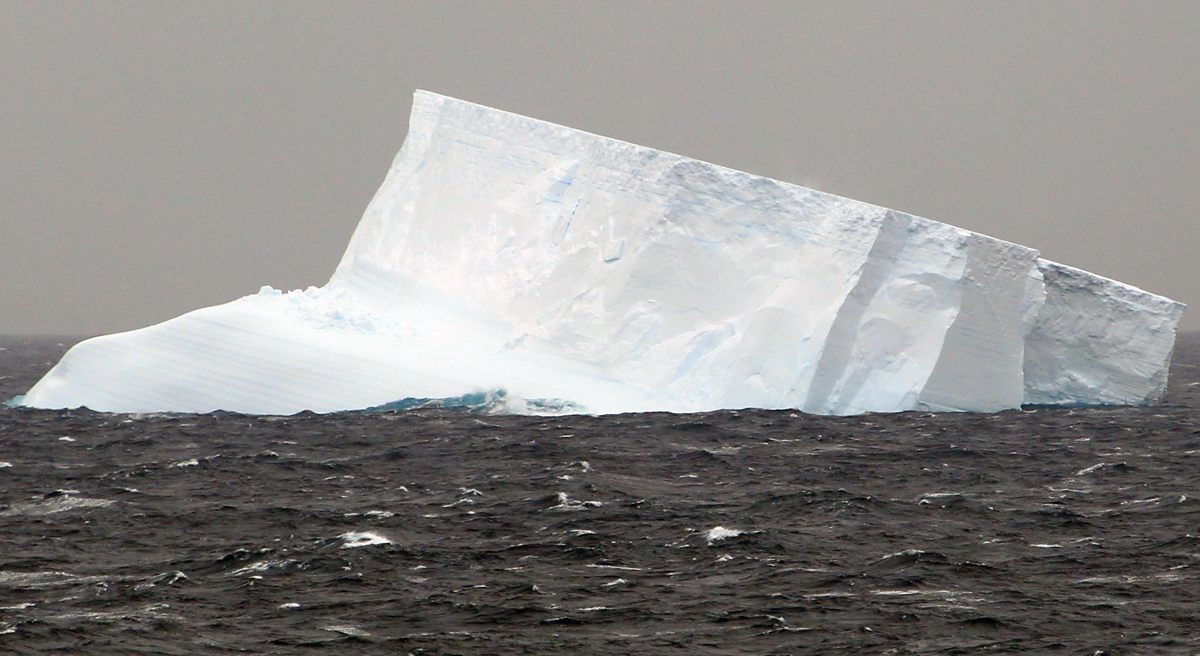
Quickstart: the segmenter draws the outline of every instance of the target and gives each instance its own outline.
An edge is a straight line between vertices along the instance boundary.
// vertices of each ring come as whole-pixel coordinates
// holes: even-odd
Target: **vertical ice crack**
[[[863,265],[857,282],[839,309],[825,343],[803,408],[806,412],[827,413],[835,411],[838,404],[833,397],[853,362],[853,354],[858,330],[864,315],[872,300],[886,283],[906,240],[906,232],[911,220],[906,216],[899,216],[890,211],[884,215],[877,235]]]

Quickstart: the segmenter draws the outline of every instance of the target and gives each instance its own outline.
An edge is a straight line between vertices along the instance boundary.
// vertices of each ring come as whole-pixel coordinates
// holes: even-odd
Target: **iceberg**
[[[1149,404],[1163,394],[1182,304],[1121,283],[1042,259],[1035,250],[920,217],[419,90],[414,99],[407,138],[327,285],[284,293],[266,286],[257,293],[134,331],[88,339],[75,346],[23,397],[26,406],[128,412],[223,410],[259,414],[419,406],[437,401],[519,413],[672,411],[683,412],[746,407],[783,408],[835,415],[913,410],[996,411],[1028,405]]]

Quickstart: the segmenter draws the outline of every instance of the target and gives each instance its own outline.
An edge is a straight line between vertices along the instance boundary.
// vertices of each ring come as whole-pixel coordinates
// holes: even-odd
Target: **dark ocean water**
[[[1135,409],[1029,410],[987,415],[910,413],[833,419],[771,410],[552,418],[473,415],[448,411],[267,417],[232,415],[112,415],[81,411],[0,410],[0,654],[820,654],[937,654],[1004,653],[1123,654],[1200,653],[1200,335],[1184,335],[1177,350],[1170,395],[1162,406]],[[23,392],[62,354],[70,340],[2,338],[0,347],[0,398]]]

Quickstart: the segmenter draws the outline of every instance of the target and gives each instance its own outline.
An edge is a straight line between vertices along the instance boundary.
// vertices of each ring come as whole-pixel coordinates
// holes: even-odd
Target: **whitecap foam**
[[[554,506],[546,509],[552,511],[579,511],[602,506],[603,502],[592,500],[588,500],[582,501],[569,498],[567,494],[563,492],[558,492],[556,496],[558,503]]]
[[[716,526],[704,533],[707,542],[710,544],[730,538],[739,536],[745,534],[744,530],[727,528],[720,526]]]
[[[589,564],[585,567],[599,569],[609,569],[625,571],[643,571],[643,568],[627,566],[602,564]]]
[[[155,587],[160,584],[168,585],[173,585],[182,581],[189,581],[190,579],[184,572],[177,570],[159,574],[140,584],[136,585],[134,589],[138,591],[144,591]]]
[[[104,582],[108,577],[101,576],[82,576],[63,571],[18,572],[0,571],[0,587],[38,589],[47,589],[85,583]]]
[[[342,548],[358,548],[377,545],[394,544],[391,540],[377,533],[371,532],[348,532],[337,536],[344,541]]]
[[[254,574],[267,571],[274,568],[281,568],[286,567],[296,562],[294,559],[267,559],[269,560],[258,561],[249,565],[239,568],[228,573],[227,576],[237,576],[249,574]]]
[[[378,510],[369,510],[361,513],[355,512],[351,512],[343,513],[343,516],[347,517],[364,516],[368,517],[387,518],[392,517],[396,514],[390,511]]]
[[[41,516],[82,509],[97,508],[104,508],[112,505],[116,502],[112,500],[72,496],[68,494],[63,494],[36,501],[15,504],[0,512],[0,516]]]
[[[358,638],[368,638],[372,635],[368,632],[352,625],[328,625],[320,627],[321,630],[335,633],[339,633],[348,636]]]

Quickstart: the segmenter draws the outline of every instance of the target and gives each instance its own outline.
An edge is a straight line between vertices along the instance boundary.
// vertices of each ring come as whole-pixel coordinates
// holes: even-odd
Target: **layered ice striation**
[[[478,398],[486,407],[518,412],[698,411],[725,408],[792,408],[825,415],[913,409],[995,411],[1030,404],[1138,404],[1161,396],[1182,305],[1139,289],[1041,259],[1037,251],[927,219],[446,97],[417,92],[407,139],[327,285],[284,294],[270,288],[226,304],[205,308],[148,328],[86,340],[73,348],[23,399],[26,405],[50,408],[85,406],[101,411],[235,411],[249,413],[322,412]]]

